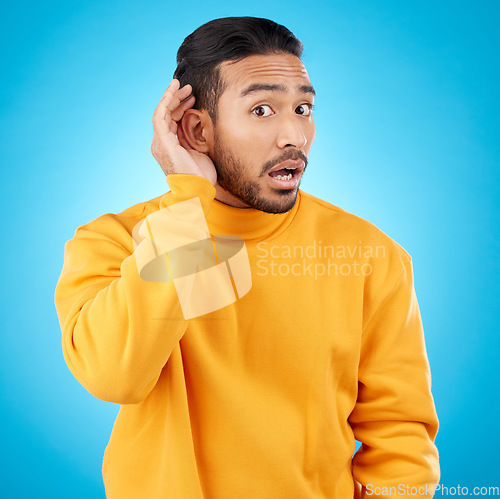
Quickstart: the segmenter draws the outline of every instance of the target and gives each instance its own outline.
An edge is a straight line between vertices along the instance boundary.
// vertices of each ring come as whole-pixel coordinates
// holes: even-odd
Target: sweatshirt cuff
[[[212,202],[215,197],[216,191],[212,183],[206,178],[191,174],[180,174],[171,174],[167,175],[167,182],[171,190],[161,197],[159,207],[161,209],[174,204],[198,197],[200,200],[205,216],[209,211]]]

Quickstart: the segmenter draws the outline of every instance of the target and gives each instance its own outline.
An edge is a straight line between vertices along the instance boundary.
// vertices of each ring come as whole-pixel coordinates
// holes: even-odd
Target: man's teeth
[[[292,174],[290,173],[287,175],[276,175],[275,178],[281,180],[290,180],[292,178]]]

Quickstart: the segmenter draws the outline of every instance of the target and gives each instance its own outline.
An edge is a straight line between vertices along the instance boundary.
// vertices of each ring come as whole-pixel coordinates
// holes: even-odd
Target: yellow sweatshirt
[[[439,482],[438,454],[434,442],[438,423],[430,388],[430,375],[419,310],[414,291],[411,259],[404,249],[369,222],[301,191],[291,212],[277,215],[227,206],[214,199],[216,189],[204,178],[176,173],[167,177],[171,192],[116,214],[106,214],[77,229],[74,238],[66,243],[64,265],[55,291],[55,302],[62,332],[64,357],[73,375],[95,397],[121,405],[104,457],[103,476],[108,499],[291,499],[375,497],[431,497],[432,484]],[[233,303],[186,321],[174,281],[155,282],[140,277],[133,236],[134,227],[164,209],[192,199],[200,202],[211,234],[228,234],[243,237],[251,274],[251,289]],[[183,233],[182,216],[164,230]],[[363,443],[354,457],[355,439]]]

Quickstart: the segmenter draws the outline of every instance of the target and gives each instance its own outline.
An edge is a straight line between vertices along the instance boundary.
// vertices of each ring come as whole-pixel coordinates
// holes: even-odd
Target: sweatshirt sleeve
[[[363,332],[360,360],[357,403],[349,419],[356,439],[361,442],[361,446],[353,458],[353,476],[361,487],[361,497],[432,497],[433,488],[439,481],[439,469],[438,454],[434,441],[438,428],[438,421],[431,392],[431,380],[420,314],[414,288],[412,264],[410,259],[366,323]]]
[[[155,385],[173,349],[183,335],[187,327],[173,282],[157,281],[142,279],[135,253],[142,246],[133,249],[132,235],[124,217],[106,214],[77,229],[74,238],[66,242],[63,268],[55,289],[55,304],[62,333],[62,345],[65,361],[76,379],[93,395],[104,400],[121,404],[138,403],[146,397]],[[198,198],[206,215],[215,194],[215,188],[208,180],[192,175],[176,174],[166,177],[171,190],[160,199],[160,210],[184,201]],[[186,240],[193,231],[189,229],[190,220],[169,220],[163,209],[160,219],[157,211],[150,214],[155,216],[155,224],[164,223],[165,234]]]

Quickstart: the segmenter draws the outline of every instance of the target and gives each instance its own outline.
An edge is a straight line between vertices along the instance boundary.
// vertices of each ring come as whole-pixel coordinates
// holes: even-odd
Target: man
[[[170,192],[116,214],[106,214],[77,229],[74,238],[66,243],[64,267],[56,289],[55,301],[63,334],[63,352],[69,368],[86,389],[95,396],[121,405],[103,461],[103,478],[109,499],[140,498],[326,498],[430,496],[439,478],[438,454],[434,442],[438,424],[430,389],[430,375],[413,281],[411,258],[404,249],[370,223],[299,190],[316,129],[312,115],[315,93],[301,59],[302,44],[284,27],[262,18],[226,18],[208,22],[186,38],[179,50],[175,76],[154,113],[152,153],[167,176]],[[355,439],[363,443],[354,458]]]

